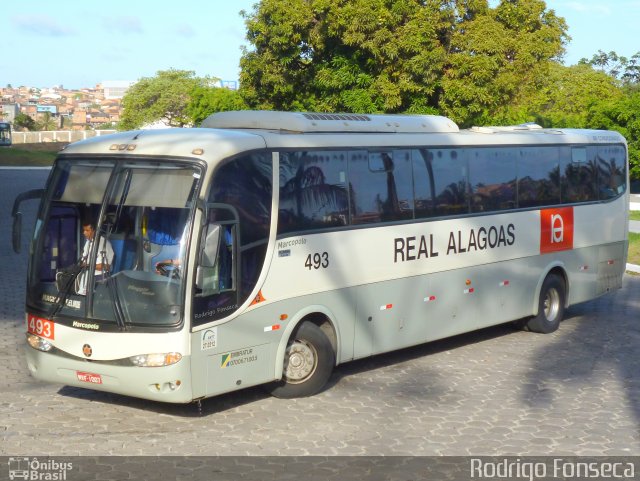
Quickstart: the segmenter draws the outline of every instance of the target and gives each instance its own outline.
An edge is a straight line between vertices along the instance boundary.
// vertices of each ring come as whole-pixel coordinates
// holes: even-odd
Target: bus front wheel
[[[558,329],[560,323],[564,315],[564,308],[566,300],[566,287],[564,279],[555,274],[551,274],[545,278],[541,288],[537,315],[528,320],[526,327],[531,331],[541,333],[551,333]]]
[[[283,376],[281,380],[268,386],[269,392],[277,398],[291,398],[311,396],[319,392],[326,384],[332,372],[335,362],[335,354],[330,341],[318,326],[310,322],[303,322],[291,337],[286,349],[283,368]]]

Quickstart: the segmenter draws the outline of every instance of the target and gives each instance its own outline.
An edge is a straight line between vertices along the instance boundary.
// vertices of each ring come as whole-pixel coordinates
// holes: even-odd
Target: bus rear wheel
[[[538,309],[538,314],[528,320],[526,325],[527,329],[533,332],[544,333],[551,333],[558,329],[560,323],[564,315],[564,308],[566,300],[566,287],[564,279],[555,274],[549,274],[544,281],[540,293]]]
[[[310,322],[303,322],[292,336],[287,346],[285,354],[282,379],[270,385],[268,389],[271,394],[279,398],[291,398],[311,396],[317,393],[326,385],[335,364],[335,354],[330,341],[318,326]]]

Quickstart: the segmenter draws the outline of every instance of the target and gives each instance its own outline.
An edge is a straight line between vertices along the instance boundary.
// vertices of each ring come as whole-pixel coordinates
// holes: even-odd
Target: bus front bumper
[[[100,391],[120,394],[162,402],[177,403],[187,403],[193,400],[192,393],[190,364],[190,357],[186,356],[174,365],[159,367],[142,367],[114,365],[97,361],[88,361],[76,359],[40,351],[26,345],[26,356],[28,369],[33,377],[39,380]]]

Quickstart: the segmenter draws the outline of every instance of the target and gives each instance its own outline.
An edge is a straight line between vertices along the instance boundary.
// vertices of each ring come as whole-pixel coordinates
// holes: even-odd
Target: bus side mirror
[[[221,226],[217,224],[210,224],[206,230],[204,240],[200,261],[200,265],[204,267],[214,267],[215,265],[219,248]]]
[[[12,233],[12,244],[14,252],[18,255],[21,251],[21,241],[22,219],[22,212],[17,212],[14,216],[13,222]]]
[[[39,199],[44,195],[44,189],[36,189],[28,191],[19,194],[15,199],[12,211],[13,220],[12,237],[12,246],[15,253],[19,254],[21,249],[22,213],[19,211],[21,203],[26,200]]]
[[[221,226],[217,224],[209,224],[203,231],[203,235],[201,243],[201,250],[199,258],[199,263],[196,273],[196,287],[201,290],[203,295],[210,295],[219,291],[218,286],[218,278],[216,265],[220,241]]]

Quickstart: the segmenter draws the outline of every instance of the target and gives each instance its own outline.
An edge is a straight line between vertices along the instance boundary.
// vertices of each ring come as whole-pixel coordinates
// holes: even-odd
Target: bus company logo
[[[565,207],[567,208],[545,209],[540,211],[541,232],[540,237],[540,253],[546,253],[572,249],[573,245],[574,224],[573,207]]]
[[[88,344],[84,344],[82,348],[82,350],[83,354],[87,357],[91,357],[92,353],[92,349],[90,345]]]
[[[9,480],[23,479],[26,480],[59,481],[63,481],[67,480],[67,472],[73,470],[73,463],[69,462],[60,462],[53,459],[48,459],[45,461],[40,461],[36,458],[31,459],[27,457],[9,457],[8,462]]]

